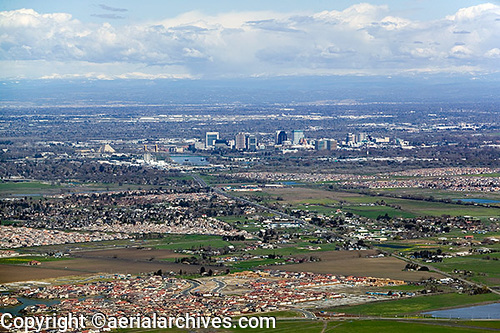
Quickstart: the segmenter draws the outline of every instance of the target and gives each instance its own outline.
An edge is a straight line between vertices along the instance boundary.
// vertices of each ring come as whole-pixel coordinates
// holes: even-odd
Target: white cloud
[[[491,58],[500,58],[500,48],[494,48],[489,50],[488,50],[485,55],[486,57]]]
[[[362,3],[340,11],[327,11],[315,13],[234,12],[211,16],[198,12],[188,12],[177,17],[155,22],[125,25],[83,23],[64,13],[40,14],[31,9],[0,12],[0,64],[3,78],[30,77],[34,78],[85,77],[106,79],[127,78],[183,78],[294,75],[313,75],[354,74],[358,75],[416,73],[438,70],[456,73],[463,68],[477,73],[499,71],[500,7],[490,3],[462,9],[440,20],[418,22],[394,15],[388,7]]]

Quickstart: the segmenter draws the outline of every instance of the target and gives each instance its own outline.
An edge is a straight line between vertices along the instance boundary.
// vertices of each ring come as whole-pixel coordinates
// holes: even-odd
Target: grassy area
[[[445,258],[441,263],[432,263],[433,266],[446,272],[453,272],[454,269],[461,270],[472,271],[472,275],[468,275],[466,278],[475,282],[492,286],[500,285],[500,262],[495,260],[489,259],[491,260],[481,259],[487,256],[491,258],[500,258],[500,253],[491,253],[493,254],[478,255],[461,257]]]
[[[385,206],[359,206],[355,207],[343,207],[343,211],[347,211],[357,215],[367,217],[375,220],[379,216],[383,216],[386,214],[393,219],[393,217],[412,218],[419,216],[414,213],[396,209],[396,208]]]
[[[26,223],[26,221],[22,221],[6,220],[1,220],[0,223],[0,225],[7,225],[18,224],[22,224]]]
[[[7,191],[23,191],[27,189],[40,189],[53,188],[57,187],[56,185],[46,184],[48,183],[36,182],[6,182],[4,183],[0,183],[0,192]]]
[[[196,330],[196,332],[237,332],[246,331],[254,333],[274,332],[279,333],[297,332],[298,333],[371,333],[375,332],[394,333],[415,333],[426,332],[430,333],[437,332],[442,333],[465,332],[482,332],[484,328],[498,328],[500,325],[500,321],[485,322],[481,321],[423,321],[355,320],[329,321],[286,320],[277,320],[275,329],[263,328],[245,329],[235,327],[231,329],[218,329]],[[158,333],[166,331],[159,329],[128,329],[126,330],[118,330],[115,332],[138,332]],[[186,332],[194,330],[168,329],[169,332]],[[233,321],[234,325],[237,322]]]
[[[291,204],[293,208],[297,208],[316,212],[324,214],[332,214],[337,208],[362,216],[373,218],[386,213],[392,217],[406,217],[410,218],[420,216],[439,216],[444,215],[457,216],[494,217],[500,214],[500,208],[469,205],[461,205],[453,203],[433,202],[429,201],[395,198],[387,196],[372,195],[362,194],[351,191],[331,191],[324,189],[306,187],[303,194],[296,188],[288,188],[267,190],[263,192],[251,194],[262,198],[267,203],[274,203],[277,196],[285,199],[277,203]],[[464,197],[462,193],[459,197],[455,193],[447,194],[443,192],[442,197],[451,199]],[[413,189],[405,189],[407,194],[412,194]],[[388,205],[378,205],[375,203],[383,201]],[[415,189],[417,195],[420,189]],[[429,196],[433,194],[430,191]],[[368,204],[376,204],[372,206]]]
[[[62,188],[58,185],[52,185],[47,183],[39,182],[6,182],[4,183],[0,183],[0,197],[19,196],[17,197],[29,196],[40,196],[43,194],[56,192]]]
[[[452,293],[447,294],[442,294],[438,295],[424,296],[388,301],[368,303],[359,305],[336,307],[329,311],[340,312],[359,315],[357,314],[372,316],[395,316],[407,314],[418,313],[448,307],[452,307],[466,305],[488,301],[496,301],[500,300],[500,296],[495,294],[471,295]]]
[[[216,248],[220,248],[233,244],[230,242],[224,241],[221,236],[199,235],[169,235],[164,238],[150,242],[150,244],[147,244],[153,246],[158,249],[168,249],[172,250],[181,249],[194,249],[202,247],[206,247],[210,246]]]
[[[481,332],[483,328],[474,326],[475,322],[465,325],[460,322],[411,322],[395,321],[373,320],[352,320],[338,323],[336,322],[332,322],[328,323],[328,328],[324,332],[336,332],[341,333],[345,332],[370,333],[376,332],[393,333],[391,332],[398,333],[403,332],[407,333],[434,332],[444,333],[449,332]]]
[[[482,327],[489,328],[493,328],[500,329],[500,321],[474,321],[470,320],[472,321],[460,321],[460,324],[469,326]]]
[[[238,270],[250,270],[255,268],[259,266],[268,265],[273,265],[281,263],[283,263],[286,261],[283,259],[257,259],[253,260],[249,260],[236,262],[231,266],[229,266],[233,269]]]
[[[64,260],[71,260],[72,258],[63,257],[61,258],[50,257],[40,256],[23,256],[19,257],[16,257],[0,258],[0,264],[9,264],[13,265],[20,264],[26,264],[34,260],[41,262],[46,262]]]
[[[465,215],[478,217],[485,216],[489,217],[494,216],[498,216],[500,212],[498,208],[492,208],[470,205],[461,205],[450,203],[433,202],[417,200],[403,199],[374,196],[376,197],[366,196],[364,198],[354,197],[347,197],[346,201],[350,202],[365,203],[374,203],[382,200],[387,204],[400,207],[400,211],[405,212],[414,216],[440,216],[444,215],[457,216],[465,216]],[[381,206],[368,206],[367,209],[376,209]],[[355,207],[346,207],[343,209],[351,209]],[[355,209],[359,209],[357,206]]]
[[[19,248],[15,250],[21,253],[32,254],[38,254],[42,253],[63,251],[69,250],[73,251],[82,249],[89,250],[109,249],[110,248],[123,247],[131,245],[143,245],[147,244],[143,241],[138,241],[134,242],[130,240],[112,240],[108,241],[90,242],[78,243],[64,244],[48,245],[38,246],[23,248]]]
[[[0,183],[0,197],[9,197],[13,196],[22,197],[40,197],[46,195],[51,195],[67,193],[79,193],[84,192],[124,190],[131,189],[129,190],[146,189],[154,187],[150,185],[142,185],[126,184],[121,186],[115,183],[103,184],[105,183],[76,183],[78,182],[71,183],[51,184],[39,181],[35,181],[31,182],[6,182]]]
[[[258,328],[253,329],[249,328],[245,329],[241,328],[236,328],[225,331],[236,332],[247,331],[252,333],[269,332],[269,331],[279,333],[285,332],[304,333],[315,332],[320,333],[323,328],[323,323],[315,321],[305,321],[296,320],[292,321],[276,321],[276,328],[273,329],[265,328],[260,329]],[[219,330],[222,332],[223,330]]]

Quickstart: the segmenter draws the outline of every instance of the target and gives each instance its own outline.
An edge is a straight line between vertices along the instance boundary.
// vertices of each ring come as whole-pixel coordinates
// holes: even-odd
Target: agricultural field
[[[79,183],[75,182],[71,183],[56,183],[36,181],[32,181],[28,182],[0,182],[0,198],[15,197],[31,197],[36,198],[40,197],[74,193],[81,193],[96,192],[120,190],[133,190],[141,188],[142,189],[150,188],[152,186],[144,185],[137,185],[131,184],[121,185],[113,183],[108,184],[96,183]]]
[[[42,280],[42,279],[62,277],[63,276],[72,276],[78,274],[85,274],[81,272],[76,272],[71,270],[67,270],[48,268],[37,266],[5,265],[0,265],[0,284],[5,283],[21,281]]]
[[[233,245],[233,242],[223,241],[221,236],[201,235],[165,235],[165,237],[160,239],[148,241],[148,246],[153,246],[158,249],[177,250],[188,249],[195,249],[203,247],[208,247],[221,248],[229,245]]]
[[[407,263],[394,257],[382,257],[370,258],[369,256],[375,255],[376,251],[370,250],[368,251],[337,251],[317,252],[313,254],[322,260],[318,262],[312,262],[282,266],[270,266],[269,269],[284,269],[295,272],[306,271],[317,273],[362,276],[366,276],[398,279],[408,281],[417,281],[431,277],[440,278],[442,275],[432,272],[418,271],[403,271]]]
[[[67,260],[71,260],[71,258],[63,257],[64,258],[59,258],[44,256],[18,256],[14,257],[10,257],[0,258],[0,264],[16,265],[20,265],[29,263],[31,261],[38,261],[41,263],[54,261]]]
[[[351,333],[355,332],[364,333],[382,332],[389,333],[399,333],[401,332],[414,333],[429,332],[427,333],[483,332],[485,328],[499,329],[500,325],[500,321],[459,321],[453,320],[439,321],[435,320],[431,321],[411,320],[368,320],[348,319],[327,321],[285,320],[277,320],[276,327],[271,332],[284,333],[292,332],[307,333]],[[201,333],[206,332],[249,332],[262,333],[271,331],[270,329],[250,329],[235,328],[226,330],[222,329],[196,330]],[[144,332],[153,333],[158,333],[165,330],[154,330],[150,329],[146,330],[130,329],[132,330],[119,330],[116,332],[123,332],[140,333]],[[174,329],[169,329],[169,332],[188,332],[188,330]]]
[[[447,258],[443,259],[443,262],[436,263],[432,263],[433,266],[447,273],[453,273],[454,270],[463,271],[470,271],[470,273],[464,274],[457,273],[456,276],[463,277],[474,282],[491,286],[500,286],[500,260],[500,253],[496,253],[477,255],[473,255],[461,257]]]
[[[273,204],[271,203],[287,204],[294,208],[298,208],[325,214],[332,214],[338,209],[369,218],[375,218],[380,215],[388,214],[391,217],[440,216],[445,215],[455,216],[496,217],[500,216],[500,209],[493,207],[487,207],[472,205],[461,205],[452,203],[436,202],[388,197],[377,195],[369,195],[352,192],[342,191],[335,191],[323,189],[300,186],[290,187],[266,189],[262,192],[254,192],[249,194],[262,199],[264,203]],[[249,195],[247,192],[239,192],[234,195]],[[386,204],[383,205],[376,204],[382,201]]]
[[[415,315],[424,312],[439,309],[453,307],[458,307],[485,302],[499,302],[500,296],[492,293],[479,295],[473,295],[453,293],[447,293],[438,295],[420,296],[411,298],[378,302],[349,306],[344,306],[332,308],[328,310],[334,312],[339,312],[356,315],[370,316],[399,317],[407,315]]]
[[[436,262],[428,263],[421,259],[420,262],[423,266],[428,265],[447,273],[481,284],[489,286],[500,286],[500,252],[493,252],[491,253],[474,254],[455,256],[451,258],[442,258],[442,262]],[[372,245],[381,250],[391,253],[398,253],[407,257],[411,257],[412,253],[424,250],[435,251],[440,250],[444,253],[454,255],[457,253],[469,253],[469,250],[475,250],[481,247],[480,241],[486,237],[499,237],[498,233],[487,233],[485,234],[473,234],[475,242],[475,246],[453,246],[440,244],[437,240],[437,237],[426,239],[393,241],[381,243],[372,243]],[[463,239],[463,232],[452,232],[444,235],[450,240],[457,239]],[[485,246],[493,251],[500,251],[500,244],[492,244]],[[463,272],[454,273],[454,269]],[[462,271],[468,271],[466,274]]]

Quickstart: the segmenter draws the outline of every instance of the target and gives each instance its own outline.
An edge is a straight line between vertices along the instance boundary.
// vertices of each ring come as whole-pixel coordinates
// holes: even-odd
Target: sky
[[[45,80],[82,78],[107,80],[126,79],[213,79],[230,78],[349,75],[362,76],[419,76],[432,74],[481,76],[500,72],[500,1],[447,0],[372,0],[367,2],[311,0],[259,0],[247,1],[225,0],[208,1],[204,0],[117,0],[80,1],[74,0],[1,0],[0,5],[0,80],[41,79]]]

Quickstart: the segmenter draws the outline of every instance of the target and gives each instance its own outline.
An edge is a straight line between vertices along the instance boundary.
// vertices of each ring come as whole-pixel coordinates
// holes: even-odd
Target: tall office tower
[[[206,140],[205,145],[207,148],[210,147],[214,147],[215,145],[215,141],[219,139],[219,132],[206,132]]]
[[[304,137],[304,133],[303,130],[293,130],[292,133],[292,144],[296,145],[300,143],[301,139],[305,138]]]
[[[287,141],[287,135],[285,131],[281,130],[276,132],[276,138],[275,143],[279,145],[283,144],[284,141]]]
[[[246,147],[246,134],[242,132],[241,132],[237,134],[235,138],[235,149],[240,150],[244,150]]]
[[[367,141],[367,134],[362,132],[360,133],[358,133],[357,136],[357,142],[362,142]]]
[[[257,139],[255,135],[248,135],[246,139],[246,148],[249,150],[253,151],[257,149]]]
[[[337,148],[337,141],[333,139],[317,139],[315,142],[315,150],[336,150]]]
[[[334,139],[329,139],[331,140],[327,140],[326,147],[327,145],[326,149],[329,150],[336,150],[337,148],[337,141]]]
[[[351,133],[348,133],[346,137],[346,144],[350,144],[348,143],[354,144],[356,142],[356,138],[355,134]]]
[[[315,150],[326,150],[327,148],[327,140],[325,139],[317,139],[315,142]]]

